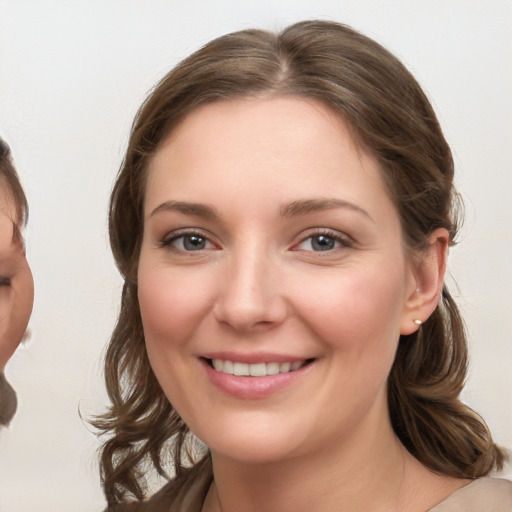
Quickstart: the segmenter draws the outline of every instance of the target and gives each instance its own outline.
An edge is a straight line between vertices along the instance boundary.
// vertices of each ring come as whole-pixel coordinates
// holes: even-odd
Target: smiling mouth
[[[236,376],[257,377],[262,377],[297,371],[301,368],[311,363],[314,359],[309,359],[291,362],[275,362],[251,364],[219,359],[206,359],[209,365],[217,371],[223,373]]]

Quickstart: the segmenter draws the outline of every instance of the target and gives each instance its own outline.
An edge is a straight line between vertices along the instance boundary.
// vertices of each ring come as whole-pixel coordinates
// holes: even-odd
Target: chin
[[[301,450],[302,444],[299,440],[304,438],[304,433],[292,432],[282,425],[277,429],[275,425],[255,424],[251,427],[249,423],[239,423],[237,427],[234,423],[229,428],[213,429],[211,425],[204,437],[199,436],[208,447],[214,457],[227,458],[245,464],[267,464],[286,460],[297,456]]]
[[[232,443],[226,446],[220,443],[215,446],[210,448],[210,451],[214,457],[232,460],[240,464],[249,465],[263,465],[282,462],[293,458],[297,447],[286,446],[275,443],[270,444],[261,439],[257,441],[245,442],[244,441]]]

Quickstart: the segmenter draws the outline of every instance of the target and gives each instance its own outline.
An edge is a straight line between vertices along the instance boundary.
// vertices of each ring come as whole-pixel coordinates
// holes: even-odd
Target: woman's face
[[[387,419],[386,382],[401,332],[410,332],[414,320],[407,303],[416,290],[415,275],[404,253],[399,217],[385,189],[378,164],[371,157],[357,149],[345,124],[321,104],[292,98],[234,100],[200,107],[183,121],[158,150],[150,165],[145,200],[145,223],[138,275],[139,299],[149,360],[165,394],[193,432],[209,446],[212,453],[245,461],[273,461],[338,446],[359,430],[377,426]]]
[[[0,180],[0,369],[1,371],[23,338],[31,314],[33,302],[33,281],[31,272],[26,259],[23,245],[21,240],[13,240],[14,226],[18,223],[14,201]]]

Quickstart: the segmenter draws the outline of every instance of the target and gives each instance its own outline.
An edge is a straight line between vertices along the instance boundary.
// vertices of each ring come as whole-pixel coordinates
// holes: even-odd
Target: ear
[[[438,228],[430,234],[428,248],[423,252],[414,256],[411,263],[412,275],[412,289],[405,302],[402,317],[400,333],[406,335],[415,332],[419,327],[435,310],[441,297],[446,267],[449,239],[449,232],[444,228]]]

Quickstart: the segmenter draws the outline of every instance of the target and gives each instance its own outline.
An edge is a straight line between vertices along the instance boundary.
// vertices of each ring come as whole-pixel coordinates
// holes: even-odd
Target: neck
[[[377,429],[360,424],[350,438],[337,442],[334,450],[332,445],[306,455],[264,464],[243,463],[212,453],[214,483],[206,500],[204,510],[212,511],[231,512],[242,510],[246,512],[268,512],[278,510],[282,512],[294,512],[309,511],[328,512],[340,510],[340,503],[346,511],[375,511],[395,509],[400,499],[407,460],[410,456],[395,436],[389,422]]]

